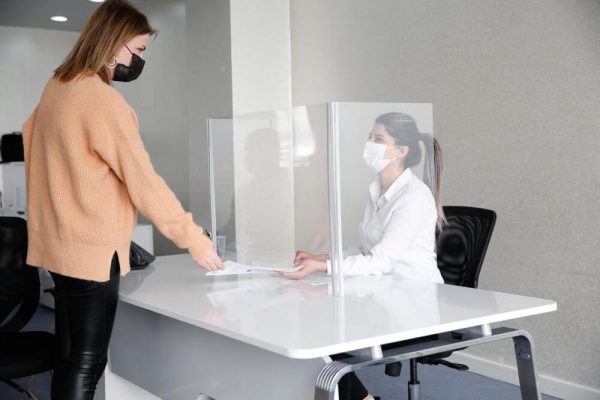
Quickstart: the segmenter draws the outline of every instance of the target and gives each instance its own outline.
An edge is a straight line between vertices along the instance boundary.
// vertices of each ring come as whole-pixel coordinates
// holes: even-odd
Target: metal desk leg
[[[520,335],[513,338],[514,345],[521,393],[522,400],[541,400],[541,394],[536,382],[536,373],[533,358],[533,341],[531,337],[527,335]]]
[[[347,364],[336,361],[333,361],[325,366],[320,372],[317,378],[315,392],[314,400],[334,400],[335,391],[339,381],[344,375],[351,371],[351,366]]]
[[[522,400],[541,400],[541,395],[536,381],[537,377],[533,360],[533,339],[527,331],[503,327],[494,329],[489,332],[469,332],[457,335],[444,335],[435,339],[416,342],[398,342],[396,347],[390,348],[384,351],[381,358],[351,356],[343,361],[335,361],[325,366],[320,372],[317,378],[314,400],[334,400],[335,392],[338,383],[344,375],[374,365],[390,364],[434,354],[463,349],[467,347],[489,343],[501,340],[512,339],[514,343]],[[412,392],[409,384],[409,398],[415,400],[420,394],[417,380],[417,385],[413,385]]]

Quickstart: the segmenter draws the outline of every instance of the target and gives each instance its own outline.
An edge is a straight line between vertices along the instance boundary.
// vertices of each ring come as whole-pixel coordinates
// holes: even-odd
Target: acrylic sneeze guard
[[[331,258],[332,281],[331,294],[343,297],[343,256],[363,253],[360,236],[370,184],[378,179],[377,174],[367,167],[363,158],[363,149],[378,116],[392,112],[406,114],[414,119],[419,131],[433,135],[432,103],[345,103],[335,102],[241,115],[230,118],[213,118],[208,120],[209,162],[213,241],[218,241],[222,258],[250,265],[286,267],[292,266],[296,252],[301,250],[317,254],[329,254]],[[428,182],[432,165],[425,166],[426,157],[422,157],[421,163],[411,168],[416,176]],[[431,152],[420,143],[424,155]]]

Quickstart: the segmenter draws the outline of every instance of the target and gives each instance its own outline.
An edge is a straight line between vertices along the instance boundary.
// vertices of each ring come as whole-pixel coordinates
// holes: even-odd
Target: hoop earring
[[[112,62],[105,62],[105,66],[109,69],[114,69],[116,66],[118,62],[119,61],[115,58],[117,57],[112,57],[114,58],[110,61]]]

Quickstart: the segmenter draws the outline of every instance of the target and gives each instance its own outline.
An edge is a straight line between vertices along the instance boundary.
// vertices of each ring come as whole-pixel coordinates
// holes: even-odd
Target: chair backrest
[[[478,284],[478,278],[496,220],[496,213],[491,210],[479,208],[458,206],[444,206],[443,209],[447,219],[447,223],[437,237],[437,264],[445,283],[461,286],[476,288]]]
[[[30,267],[26,264],[27,246],[27,224],[24,219],[17,217],[0,217],[0,332],[18,332],[27,324],[37,309],[39,304],[40,288],[39,273],[37,268]]]

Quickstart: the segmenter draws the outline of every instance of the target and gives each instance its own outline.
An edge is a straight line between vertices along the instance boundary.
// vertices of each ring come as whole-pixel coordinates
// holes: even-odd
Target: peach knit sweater
[[[122,276],[129,272],[129,249],[132,233],[136,223],[136,209],[152,221],[159,230],[179,247],[187,249],[194,259],[200,258],[213,244],[204,234],[202,228],[194,224],[191,214],[185,211],[165,182],[154,170],[139,134],[136,114],[119,93],[95,74],[90,76],[81,75],[72,81],[62,82],[53,78],[48,82],[38,105],[23,127],[28,213],[28,234],[29,240],[27,263],[67,276],[101,282],[109,279],[111,261],[114,251],[118,253]]]

